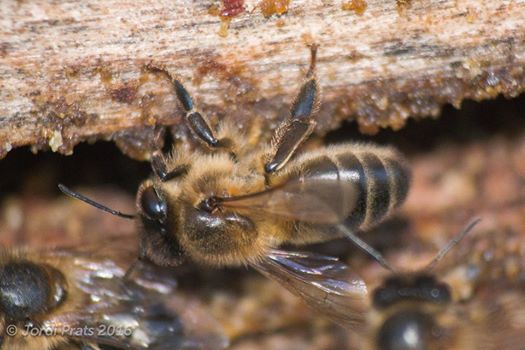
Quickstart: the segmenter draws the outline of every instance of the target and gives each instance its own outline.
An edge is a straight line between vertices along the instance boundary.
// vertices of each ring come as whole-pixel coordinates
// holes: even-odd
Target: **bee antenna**
[[[442,248],[431,262],[427,266],[424,270],[430,271],[447,255],[449,251],[457,245],[482,219],[478,217],[473,219],[464,227],[462,231],[461,231]]]
[[[343,224],[336,225],[351,241],[368,254],[375,260],[383,267],[391,272],[395,273],[394,269],[387,261],[380,252],[375,249],[370,245],[361,239],[350,230]]]
[[[99,203],[85,196],[71,190],[62,184],[59,184],[58,187],[60,191],[69,196],[82,201],[98,209],[109,213],[113,215],[121,217],[127,219],[134,219],[136,215],[122,213],[122,212],[114,210]]]

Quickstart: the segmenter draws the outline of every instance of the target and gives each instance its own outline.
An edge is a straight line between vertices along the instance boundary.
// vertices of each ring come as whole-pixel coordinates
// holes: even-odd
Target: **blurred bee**
[[[318,286],[320,301],[330,313],[338,313],[339,308],[323,303],[327,293],[337,295],[345,282],[330,280],[329,270],[334,261],[313,255],[299,255],[308,268],[318,269],[319,276],[302,275],[304,266],[299,266],[294,263],[298,255],[273,249],[284,243],[305,244],[330,240],[347,234],[348,230],[366,229],[378,223],[390,214],[404,201],[409,187],[410,173],[403,158],[391,148],[357,144],[344,144],[322,148],[294,157],[295,153],[312,132],[316,124],[313,117],[319,105],[319,87],[315,74],[317,46],[311,47],[311,63],[305,81],[292,105],[290,117],[279,126],[270,144],[261,144],[253,132],[242,133],[231,123],[223,122],[213,130],[207,118],[196,110],[192,98],[180,81],[163,70],[150,65],[149,70],[166,74],[172,81],[177,98],[186,112],[185,122],[194,138],[195,148],[179,144],[168,157],[157,151],[153,153],[151,162],[154,176],[141,184],[136,199],[137,215],[129,215],[110,209],[60,185],[62,191],[110,213],[137,221],[140,244],[140,257],[148,259],[159,265],[178,265],[183,257],[190,257],[194,262],[215,266],[248,264],[264,270],[272,277],[287,275],[279,280],[292,289],[301,287],[287,278],[299,279],[310,287]]]
[[[523,335],[525,331],[525,315],[523,290],[497,287],[494,283],[489,283],[478,290],[472,300],[456,300],[454,291],[451,286],[438,277],[433,271],[438,263],[479,221],[479,218],[469,224],[464,230],[446,245],[423,270],[412,272],[395,272],[379,253],[362,241],[357,243],[392,273],[368,294],[363,279],[349,271],[348,267],[340,263],[331,267],[331,277],[336,281],[350,281],[354,288],[353,292],[348,288],[342,288],[347,295],[339,298],[338,306],[345,310],[348,319],[352,319],[353,324],[347,323],[356,335],[359,343],[355,348],[367,350],[433,350],[450,349],[473,350],[477,349],[488,350],[506,349],[514,350],[523,349]],[[301,264],[302,256],[295,262]]]
[[[175,292],[176,283],[172,275],[164,277],[157,268],[141,264],[140,272],[137,268],[127,279],[122,279],[126,272],[122,265],[112,260],[81,253],[63,250],[35,251],[14,251],[2,249],[0,255],[0,349],[23,350],[80,349],[84,350],[113,349],[221,349],[228,345],[220,330],[198,305],[191,305]]]

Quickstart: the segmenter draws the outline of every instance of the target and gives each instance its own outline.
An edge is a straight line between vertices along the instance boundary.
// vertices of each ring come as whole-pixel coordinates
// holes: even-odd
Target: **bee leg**
[[[170,170],[167,169],[165,156],[159,151],[157,151],[152,154],[151,161],[151,166],[153,171],[159,178],[163,182],[185,175],[188,171],[188,165],[180,165]]]
[[[189,127],[194,134],[208,146],[211,148],[229,148],[231,143],[229,139],[225,138],[220,140],[215,137],[209,123],[202,114],[194,109],[191,97],[183,85],[177,80],[175,78],[173,82],[176,94],[181,104],[186,112],[186,121]]]
[[[193,101],[189,93],[181,82],[177,78],[173,76],[164,68],[149,64],[145,67],[150,71],[164,73],[171,81],[178,100],[185,112],[185,121],[195,136],[205,143],[208,147],[213,148],[228,147],[230,143],[229,140],[220,140],[215,137],[209,123],[201,113],[195,110]]]
[[[167,169],[167,163],[166,156],[170,151],[174,143],[171,137],[166,137],[171,134],[166,133],[166,126],[156,126],[155,133],[152,143],[150,145],[150,149],[152,149],[151,157],[150,161],[152,169],[155,175],[157,175],[162,182],[181,176],[187,173],[188,169],[188,165],[180,165],[173,169]]]
[[[160,151],[155,151],[151,156],[151,167],[155,175],[157,175],[162,181],[166,181],[164,179],[167,175],[168,172],[166,164],[166,160],[164,154]]]
[[[265,165],[265,172],[269,174],[281,169],[293,155],[297,149],[308,137],[314,130],[316,123],[312,117],[318,108],[319,102],[319,86],[315,74],[315,65],[316,61],[317,45],[312,45],[310,67],[306,76],[306,81],[302,86],[291,108],[291,113],[290,118],[281,124],[276,131],[271,143],[274,150],[273,155]]]

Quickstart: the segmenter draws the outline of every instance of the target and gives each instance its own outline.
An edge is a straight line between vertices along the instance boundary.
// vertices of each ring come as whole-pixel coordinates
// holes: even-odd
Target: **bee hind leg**
[[[317,53],[317,45],[311,45],[311,54],[310,67],[306,75],[306,79],[292,105],[289,118],[278,127],[271,142],[273,151],[273,154],[270,159],[265,165],[265,172],[269,174],[277,171],[283,167],[293,155],[299,146],[308,138],[315,128],[316,123],[313,117],[319,106],[319,86],[315,74],[315,69]]]

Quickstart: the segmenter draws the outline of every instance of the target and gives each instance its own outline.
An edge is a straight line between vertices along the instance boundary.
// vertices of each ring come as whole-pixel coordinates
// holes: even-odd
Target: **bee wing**
[[[367,296],[367,289],[363,280],[351,271],[347,265],[341,262],[337,258],[304,252],[292,252],[277,250],[272,250],[264,259],[252,265],[264,275],[277,281],[294,294],[304,299],[308,305],[321,312],[340,324],[355,329],[363,325],[366,310]]]
[[[354,209],[357,199],[357,191],[356,184],[352,182],[318,178],[308,178],[305,182],[298,178],[276,186],[267,190],[242,196],[225,198],[221,204],[227,207],[250,210],[256,213],[264,213],[300,221],[325,224],[335,224],[344,220]]]
[[[81,297],[86,299],[80,310],[74,310],[59,314],[43,322],[42,326],[44,330],[48,330],[87,342],[112,346],[119,349],[156,350],[179,349],[223,349],[229,344],[218,323],[207,314],[199,302],[194,299],[177,292],[173,271],[145,264],[139,265],[128,279],[123,278],[126,271],[111,260],[96,260],[89,257],[75,257],[74,270],[73,274],[75,287],[80,291]]]

